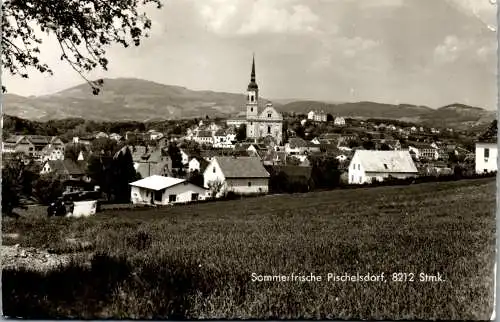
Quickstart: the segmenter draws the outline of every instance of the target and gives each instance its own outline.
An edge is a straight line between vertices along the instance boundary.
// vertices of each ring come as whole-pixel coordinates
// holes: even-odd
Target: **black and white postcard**
[[[2,4],[2,140],[1,144],[2,272],[2,315],[7,318],[35,319],[250,320],[489,320],[495,318],[497,127],[497,3],[492,0],[6,0]]]

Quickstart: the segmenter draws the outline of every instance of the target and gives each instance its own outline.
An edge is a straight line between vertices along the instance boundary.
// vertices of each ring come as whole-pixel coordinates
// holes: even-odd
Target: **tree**
[[[8,216],[20,217],[13,212],[15,208],[25,209],[24,200],[31,195],[32,185],[32,181],[34,177],[34,172],[25,165],[20,157],[18,157],[3,163],[2,176],[2,199],[1,203],[2,207],[2,214]]]
[[[247,132],[247,128],[246,124],[242,124],[237,128],[236,135],[236,140],[239,142],[245,141],[247,137],[246,130]]]
[[[182,160],[182,156],[179,148],[175,143],[171,142],[168,147],[168,154],[170,157],[172,161],[172,168],[175,169],[180,169],[183,167]]]
[[[141,3],[145,5],[149,3],[155,4],[157,8],[161,7],[160,0],[81,0],[77,1],[69,0],[50,0],[46,1],[26,0],[4,0],[2,4],[2,67],[7,70],[13,75],[28,79],[28,69],[35,69],[42,73],[53,75],[51,68],[39,59],[40,51],[39,46],[42,42],[38,30],[54,37],[58,42],[61,54],[60,59],[68,64],[88,82],[96,96],[99,92],[99,88],[102,84],[102,80],[90,81],[83,75],[100,66],[103,70],[107,70],[108,62],[106,55],[106,47],[114,43],[120,44],[127,48],[132,43],[136,46],[140,45],[141,40],[148,35],[147,31],[151,28],[151,20],[143,13],[138,10]]]
[[[380,150],[385,151],[390,151],[391,149],[389,145],[385,143],[383,143],[380,148]]]
[[[115,154],[119,148],[117,143],[115,140],[103,137],[104,138],[99,138],[92,141],[91,148],[92,151],[98,154],[101,154],[107,156],[111,156]]]
[[[74,144],[70,144],[66,145],[65,149],[64,154],[65,159],[69,159],[76,162],[78,158],[80,152],[85,150],[85,145],[84,145],[80,143],[76,143]]]
[[[130,199],[130,187],[129,183],[133,182],[136,178],[136,172],[134,167],[132,155],[128,147],[123,147],[113,158],[111,170],[112,183],[111,188],[113,194],[116,201],[121,202],[128,202]]]
[[[286,164],[292,166],[299,166],[301,163],[300,159],[294,156],[290,156],[286,158]]]
[[[33,189],[33,195],[40,203],[44,204],[48,204],[56,199],[62,195],[64,189],[63,184],[64,181],[62,177],[54,175],[49,173],[42,175],[34,182]]]
[[[223,189],[224,187],[224,183],[221,181],[217,179],[218,180],[209,181],[208,183],[208,187],[210,195],[212,198],[216,198],[220,196],[220,194],[222,194],[224,193]]]
[[[194,171],[189,173],[187,181],[198,186],[203,187],[204,183],[204,177],[202,173],[201,173],[197,170]]]
[[[367,140],[362,142],[362,147],[367,150],[373,150],[375,149],[375,145],[373,141],[369,140]]]

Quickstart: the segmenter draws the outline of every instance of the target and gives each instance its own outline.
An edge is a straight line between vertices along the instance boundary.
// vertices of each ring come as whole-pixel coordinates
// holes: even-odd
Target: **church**
[[[282,131],[283,127],[283,116],[273,107],[272,103],[263,104],[263,103],[259,101],[259,89],[256,82],[255,63],[254,57],[252,61],[251,79],[247,88],[246,107],[246,115],[245,120],[241,123],[246,124],[246,130],[247,138],[256,140],[261,138],[265,138],[271,136],[278,145],[282,145],[283,141]]]

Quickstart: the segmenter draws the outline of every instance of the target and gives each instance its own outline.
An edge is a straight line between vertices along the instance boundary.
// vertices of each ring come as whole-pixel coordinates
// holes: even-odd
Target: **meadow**
[[[47,218],[42,214],[25,214],[20,220],[4,219],[1,232],[20,234],[17,240],[4,239],[2,243],[50,249],[53,253],[73,253],[76,259],[68,266],[44,273],[22,270],[4,269],[2,274],[4,315],[28,318],[235,319],[490,319],[493,306],[493,270],[495,242],[495,210],[496,182],[493,178],[399,186],[351,189],[288,195],[271,195],[263,197],[153,209],[107,210],[91,218]],[[312,274],[325,276],[329,273],[378,274],[384,272],[388,282],[254,282],[251,275],[296,274]],[[420,282],[417,275],[422,273],[443,275],[444,282]],[[392,273],[416,273],[414,281],[392,282]],[[69,238],[91,243],[81,248],[65,241]],[[79,257],[86,254],[89,264]]]

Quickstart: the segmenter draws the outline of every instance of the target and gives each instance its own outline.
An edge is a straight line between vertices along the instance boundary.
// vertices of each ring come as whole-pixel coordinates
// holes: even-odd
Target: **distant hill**
[[[104,79],[104,86],[99,95],[95,96],[87,84],[80,85],[49,95],[24,97],[12,94],[3,95],[3,113],[31,120],[45,121],[53,119],[82,118],[91,120],[114,121],[130,120],[143,121],[203,117],[228,117],[244,110],[245,95],[210,91],[197,91],[178,86],[165,85],[149,81],[130,78]],[[305,114],[311,110],[322,110],[331,114],[351,117],[396,119],[411,122],[420,122],[448,127],[467,126],[488,123],[495,119],[495,112],[460,104],[453,104],[436,109],[408,104],[396,105],[372,102],[338,103],[314,101],[291,101],[284,98],[272,102],[278,110]]]
[[[99,95],[93,95],[91,90],[87,84],[80,85],[49,95],[30,97],[8,94],[4,96],[4,113],[11,115],[21,117],[26,119],[43,121],[51,119],[62,119],[72,117],[79,117],[87,119],[111,121],[116,120],[131,120],[144,121],[156,119],[172,119],[210,116],[211,117],[232,115],[242,110],[245,103],[245,94],[224,93],[209,91],[194,91],[183,87],[166,85],[138,79],[120,78],[122,79],[104,79],[104,86]]]
[[[481,108],[455,103],[436,109],[425,106],[421,106],[409,104],[402,104],[396,105],[364,101],[360,102],[350,103],[331,104],[315,101],[297,101],[280,106],[278,109],[283,112],[285,111],[305,114],[311,110],[322,110],[335,116],[373,118],[396,119],[403,121],[418,123],[423,123],[430,126],[462,128],[489,123],[496,118],[496,112],[485,110]]]

